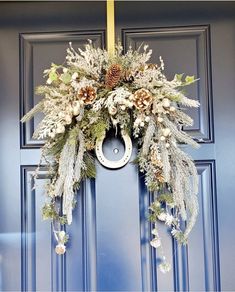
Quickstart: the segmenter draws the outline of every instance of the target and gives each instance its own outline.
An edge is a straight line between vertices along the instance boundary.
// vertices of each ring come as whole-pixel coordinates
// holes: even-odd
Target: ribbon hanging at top
[[[115,10],[114,4],[114,0],[107,0],[106,6],[107,8],[107,48],[108,52],[110,55],[114,55],[115,51],[115,18],[114,14]]]

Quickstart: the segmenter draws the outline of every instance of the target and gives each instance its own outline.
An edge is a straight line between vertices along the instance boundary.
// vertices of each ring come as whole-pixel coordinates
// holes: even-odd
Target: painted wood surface
[[[44,200],[43,187],[48,178],[46,169],[42,168],[34,191],[32,175],[39,160],[42,141],[35,141],[31,136],[40,119],[40,115],[25,125],[20,125],[19,120],[40,98],[33,93],[34,87],[43,82],[42,73],[44,68],[49,67],[51,62],[60,63],[64,61],[67,44],[71,40],[75,47],[84,45],[87,39],[92,39],[97,46],[105,47],[105,2],[56,2],[0,3],[0,159],[0,290],[5,291],[189,291],[206,291],[235,290],[234,268],[235,256],[235,234],[232,227],[235,201],[235,151],[234,78],[235,72],[234,3],[186,2],[116,2],[117,36],[123,44],[125,51],[130,45],[135,49],[144,41],[153,49],[152,61],[157,62],[160,54],[165,61],[167,77],[171,77],[175,73],[186,73],[200,78],[199,82],[189,88],[188,95],[197,98],[201,104],[200,109],[188,112],[195,120],[194,126],[186,129],[201,145],[199,150],[184,149],[195,158],[200,184],[199,192],[200,212],[197,224],[191,235],[188,248],[177,246],[163,225],[161,231],[165,244],[165,252],[174,267],[169,274],[161,274],[156,267],[157,254],[149,247],[150,227],[146,219],[151,195],[147,193],[143,180],[134,164],[127,164],[124,168],[111,170],[105,168],[97,162],[97,179],[84,182],[78,194],[78,205],[74,212],[74,223],[68,228],[71,238],[66,256],[62,257],[56,256],[53,250],[54,243],[49,222],[42,221],[40,211]],[[118,160],[123,154],[124,148],[121,141],[110,136],[104,143],[104,153],[110,159]],[[114,147],[119,149],[118,155],[113,152]],[[137,154],[135,146],[131,158]]]

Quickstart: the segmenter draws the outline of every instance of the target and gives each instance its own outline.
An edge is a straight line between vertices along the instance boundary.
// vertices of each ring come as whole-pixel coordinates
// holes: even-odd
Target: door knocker
[[[121,134],[124,142],[125,148],[125,152],[123,156],[120,160],[114,161],[108,160],[104,155],[102,147],[103,146],[103,142],[105,138],[105,136],[100,140],[96,142],[96,147],[95,149],[97,158],[102,165],[106,167],[111,169],[115,169],[120,168],[127,164],[130,159],[132,152],[132,142],[130,137],[126,132],[122,131],[121,130]]]

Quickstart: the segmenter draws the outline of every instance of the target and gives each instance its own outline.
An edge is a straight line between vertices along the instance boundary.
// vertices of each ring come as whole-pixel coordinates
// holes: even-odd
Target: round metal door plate
[[[96,142],[96,154],[97,158],[102,165],[108,168],[113,169],[121,168],[129,162],[132,152],[132,143],[131,139],[127,133],[121,132],[122,137],[124,142],[125,148],[125,152],[123,156],[120,160],[114,161],[108,160],[104,155],[103,150],[102,148],[105,137],[103,139]]]

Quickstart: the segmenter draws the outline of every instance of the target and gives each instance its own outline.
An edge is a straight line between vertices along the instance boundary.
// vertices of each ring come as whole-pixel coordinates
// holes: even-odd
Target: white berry
[[[114,107],[109,107],[108,110],[110,115],[115,115],[117,112],[117,108],[113,106]]]
[[[70,124],[72,121],[72,120],[71,116],[67,115],[65,118],[65,120],[66,124]]]
[[[59,125],[56,130],[57,133],[64,133],[65,129],[66,128],[62,125]]]
[[[162,101],[162,105],[165,107],[169,107],[170,105],[170,100],[168,98],[164,98]]]
[[[80,107],[77,107],[77,106],[73,108],[73,113],[75,116],[79,114],[80,111]]]
[[[49,137],[54,138],[55,136],[55,132],[52,132],[48,134]]]
[[[46,82],[46,83],[50,85],[52,82],[52,81],[49,77]]]
[[[164,111],[164,109],[160,106],[158,106],[157,111],[159,113],[163,113]]]
[[[64,118],[65,116],[65,115],[63,112],[59,112],[58,116],[60,117],[58,118]]]
[[[76,72],[72,74],[72,79],[75,80],[76,80],[77,76],[78,78],[78,73]]]
[[[166,128],[162,130],[163,136],[167,137],[170,133],[171,132],[169,128]]]

